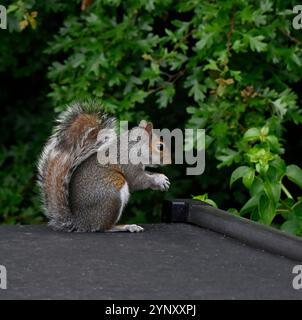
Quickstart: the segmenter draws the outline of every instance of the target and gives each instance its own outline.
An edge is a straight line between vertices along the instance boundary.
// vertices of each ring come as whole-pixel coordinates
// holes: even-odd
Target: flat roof
[[[299,262],[245,245],[239,241],[200,227],[185,223],[159,224],[145,225],[145,233],[71,233],[55,232],[45,225],[16,226],[0,225],[0,264],[7,267],[8,289],[0,291],[0,299],[302,299],[302,290],[294,290],[292,284],[294,276],[292,269]]]

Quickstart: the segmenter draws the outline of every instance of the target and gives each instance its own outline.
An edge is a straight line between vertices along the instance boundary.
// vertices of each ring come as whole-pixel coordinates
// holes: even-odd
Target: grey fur
[[[91,232],[108,229],[116,224],[119,217],[122,202],[120,193],[112,183],[112,178],[122,174],[131,192],[149,188],[164,191],[169,187],[169,181],[164,175],[145,172],[143,165],[134,165],[130,164],[113,166],[109,165],[100,165],[97,160],[97,152],[102,142],[97,140],[93,143],[87,140],[90,128],[85,129],[84,134],[78,137],[77,143],[73,145],[69,144],[68,130],[79,114],[92,114],[98,116],[100,129],[114,127],[115,119],[107,116],[102,110],[100,106],[94,103],[82,104],[77,103],[69,107],[58,119],[58,124],[43,151],[38,165],[39,177],[39,184],[46,213],[49,219],[49,225],[57,230],[87,232]],[[49,162],[51,158],[58,155],[68,164],[68,170],[64,177],[63,185],[59,186],[53,183],[46,181],[46,177],[56,178],[57,172],[49,172]],[[51,192],[46,192],[46,184],[51,185]]]

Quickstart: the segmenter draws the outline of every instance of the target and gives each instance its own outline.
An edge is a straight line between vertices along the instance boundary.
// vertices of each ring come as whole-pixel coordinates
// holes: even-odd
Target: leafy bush
[[[1,130],[0,141],[0,223],[7,223],[11,224],[20,223],[40,223],[45,220],[41,205],[36,183],[36,162],[45,141],[51,130],[53,115],[52,109],[46,98],[48,87],[46,76],[47,65],[50,61],[48,56],[43,53],[49,41],[57,31],[65,14],[71,13],[74,9],[74,1],[65,1],[61,3],[57,1],[48,2],[26,1],[19,0],[14,2],[4,0],[0,3],[8,9],[8,30],[0,30],[1,35],[0,48],[0,97],[1,111],[0,126]],[[37,24],[32,21],[21,31],[19,22],[29,17],[34,18]],[[38,12],[37,16],[30,14],[33,12]]]
[[[291,194],[285,186],[284,181],[286,177],[302,189],[302,171],[298,166],[294,165],[286,166],[285,161],[279,156],[283,151],[275,135],[270,135],[268,126],[260,129],[256,128],[251,128],[244,134],[240,151],[244,160],[241,160],[248,165],[238,167],[232,174],[230,181],[231,186],[237,180],[241,178],[244,185],[249,191],[251,197],[240,210],[240,215],[245,215],[249,213],[252,219],[270,225],[273,221],[277,214],[281,214],[287,221],[282,224],[281,229],[300,235],[302,234],[302,223],[301,219],[302,209],[302,196],[295,200]],[[230,211],[237,213],[234,208]],[[256,143],[250,146],[250,142]],[[284,196],[280,195],[283,190]]]
[[[172,188],[168,196],[190,196],[198,190],[207,192],[219,206],[236,214],[244,215],[262,223],[271,224],[298,235],[302,235],[301,180],[301,168],[285,161],[288,157],[286,150],[292,150],[297,141],[285,141],[287,126],[301,126],[302,118],[298,97],[301,80],[301,34],[291,28],[293,1],[247,0],[221,1],[173,0],[94,0],[82,2],[82,10],[66,9],[66,16],[60,29],[54,36],[44,51],[49,60],[48,77],[51,89],[48,95],[56,111],[63,110],[68,103],[78,98],[95,97],[101,99],[107,111],[116,114],[118,118],[135,122],[143,118],[151,118],[156,127],[181,128],[206,128],[207,161],[205,174],[200,177],[184,178],[184,168],[175,166],[165,169],[172,180]],[[153,220],[163,196],[159,194],[145,192],[134,196],[131,208],[132,220],[144,220],[147,211],[147,221]],[[37,30],[43,29],[39,9],[32,4],[28,12],[37,12]],[[232,190],[229,185],[225,176],[230,176]],[[202,199],[209,201],[208,196],[203,194]],[[301,161],[296,154],[294,161]],[[25,31],[30,28],[30,20]]]
[[[66,59],[54,63],[49,70],[52,89],[51,96],[58,109],[64,108],[64,104],[74,99],[76,93],[80,98],[90,94],[103,99],[108,110],[130,120],[137,119],[147,112],[146,105],[159,110],[175,103],[175,108],[179,107],[176,101],[178,96],[184,97],[184,106],[189,116],[187,123],[192,128],[207,128],[207,146],[219,161],[218,168],[225,166],[239,166],[231,175],[231,184],[241,176],[250,193],[250,198],[239,212],[243,215],[249,214],[252,219],[268,224],[272,224],[276,215],[281,213],[285,220],[295,216],[281,227],[297,234],[302,232],[300,200],[295,201],[282,182],[285,176],[301,187],[299,180],[302,171],[296,166],[287,166],[280,156],[284,151],[282,146],[283,123],[290,121],[301,124],[302,118],[297,102],[297,96],[290,86],[301,79],[301,42],[291,34],[292,7],[288,1],[280,1],[276,4],[271,1],[203,1],[173,1],[95,1],[83,15],[69,17],[48,50],[50,54],[65,53]],[[184,125],[177,119],[175,125]],[[280,197],[283,189],[285,197]]]

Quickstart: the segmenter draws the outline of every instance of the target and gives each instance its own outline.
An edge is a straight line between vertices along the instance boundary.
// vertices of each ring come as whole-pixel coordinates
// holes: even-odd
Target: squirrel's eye
[[[163,151],[164,147],[163,143],[161,143],[157,145],[157,147],[159,151]]]

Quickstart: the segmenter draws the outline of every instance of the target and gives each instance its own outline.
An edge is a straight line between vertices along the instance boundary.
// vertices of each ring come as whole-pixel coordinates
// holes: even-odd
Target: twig
[[[298,39],[290,35],[290,32],[280,28],[278,28],[279,30],[293,42],[299,45],[302,45],[302,41],[301,41]]]
[[[232,15],[230,19],[230,29],[228,33],[227,34],[227,51],[228,55],[230,55],[231,45],[232,47],[231,38],[234,32],[234,25],[235,15],[235,11],[233,7],[232,14]]]

